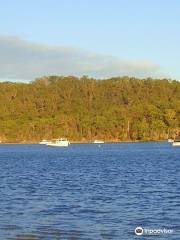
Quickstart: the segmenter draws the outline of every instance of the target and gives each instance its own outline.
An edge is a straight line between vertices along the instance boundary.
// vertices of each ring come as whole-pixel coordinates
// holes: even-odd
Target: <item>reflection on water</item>
[[[161,228],[165,227],[175,229],[176,234],[169,236],[159,236],[159,239],[180,239],[178,232],[180,228],[180,186],[179,182],[180,176],[180,148],[172,148],[170,144],[164,143],[124,143],[120,144],[103,144],[100,149],[96,144],[78,145],[71,145],[68,149],[50,148],[42,145],[0,145],[0,152],[0,239],[18,240],[83,239],[121,239],[125,240],[136,239],[134,232],[135,227],[139,226],[153,228]]]

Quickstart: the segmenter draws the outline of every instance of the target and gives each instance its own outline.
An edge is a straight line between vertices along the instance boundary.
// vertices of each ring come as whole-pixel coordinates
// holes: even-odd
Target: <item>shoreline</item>
[[[143,143],[154,142],[167,142],[167,140],[129,140],[125,141],[125,140],[123,141],[104,141],[104,143],[99,143],[102,144],[110,144],[127,143],[141,143],[145,142]],[[31,144],[38,145],[36,144],[42,145],[44,144],[38,144],[40,143],[38,142],[30,142],[26,141],[28,142],[1,142],[0,145],[26,145]],[[71,144],[94,144],[98,145],[98,143],[94,143],[93,141],[70,141]]]

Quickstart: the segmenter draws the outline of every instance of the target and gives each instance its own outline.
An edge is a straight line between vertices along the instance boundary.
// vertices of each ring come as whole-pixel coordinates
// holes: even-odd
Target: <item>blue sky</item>
[[[167,77],[180,79],[180,70],[179,66],[180,58],[180,1],[176,0],[153,0],[149,1],[145,0],[90,0],[33,0],[29,1],[19,0],[0,0],[0,49],[3,53],[0,62],[0,68],[4,70],[0,72],[0,78],[19,79],[31,79],[38,75],[52,74],[79,75],[87,74],[97,77],[107,77],[115,75],[133,75],[143,77],[147,76],[158,77]],[[29,72],[35,71],[30,75],[27,68],[22,74],[20,71],[23,61],[28,59]],[[39,59],[35,66],[30,64],[34,59]],[[50,66],[48,70],[48,59],[50,59]],[[6,57],[6,62],[2,61]],[[14,57],[14,62],[10,60]],[[46,59],[46,66],[44,63]]]

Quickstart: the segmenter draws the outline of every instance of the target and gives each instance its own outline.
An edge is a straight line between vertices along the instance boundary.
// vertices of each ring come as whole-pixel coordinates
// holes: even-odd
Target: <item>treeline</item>
[[[66,137],[71,140],[78,141],[87,141],[95,139],[114,140],[160,140],[172,137],[180,133],[180,82],[167,80],[143,79],[124,77],[120,77],[103,80],[99,80],[91,79],[85,76],[81,78],[51,76],[37,79],[31,83],[27,84],[23,83],[14,83],[6,82],[0,83],[0,140],[6,142],[34,142],[43,139],[50,139],[60,137]]]

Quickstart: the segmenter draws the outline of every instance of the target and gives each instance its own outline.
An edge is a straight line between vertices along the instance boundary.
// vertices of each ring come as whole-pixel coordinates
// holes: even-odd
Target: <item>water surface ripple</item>
[[[127,240],[140,238],[135,236],[134,230],[138,225],[147,228],[169,228],[174,230],[174,234],[159,236],[158,239],[180,239],[180,148],[173,148],[169,143],[122,143],[118,144],[104,144],[100,147],[95,144],[74,144],[67,148],[52,148],[42,145],[0,145],[0,239],[22,240],[77,239],[117,239]],[[148,237],[144,236],[143,239],[156,239],[156,237]]]

